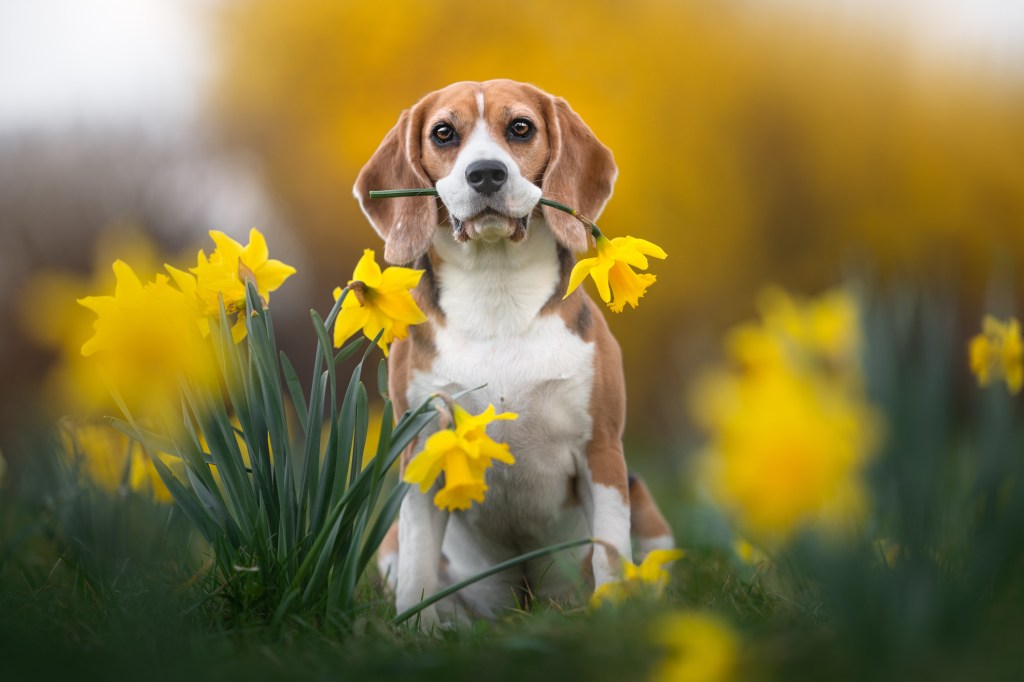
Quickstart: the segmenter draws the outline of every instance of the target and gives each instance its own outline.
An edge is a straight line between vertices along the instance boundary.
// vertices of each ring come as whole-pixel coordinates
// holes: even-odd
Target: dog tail
[[[648,554],[655,549],[671,549],[675,545],[672,530],[642,479],[630,473],[628,481],[629,487],[631,518],[631,533],[634,538],[634,553],[638,562]]]

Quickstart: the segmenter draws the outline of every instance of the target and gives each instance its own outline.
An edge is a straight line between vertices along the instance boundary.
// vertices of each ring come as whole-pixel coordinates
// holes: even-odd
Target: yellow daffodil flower
[[[986,316],[983,321],[983,332],[970,340],[968,350],[970,369],[976,375],[981,386],[985,386],[998,379],[1005,380],[1008,390],[1013,394],[1019,393],[1024,385],[1024,345],[1019,321],[1010,317],[1005,323],[991,316]]]
[[[775,367],[788,363],[824,364],[839,379],[858,381],[861,342],[859,309],[853,296],[839,288],[809,300],[801,300],[776,287],[770,287],[759,296],[758,305],[761,315],[760,322],[741,325],[731,331],[726,342],[730,357],[749,371]]]
[[[434,503],[440,508],[449,510],[468,509],[473,501],[481,503],[488,488],[485,482],[485,473],[495,460],[511,465],[515,462],[507,444],[497,443],[486,434],[486,428],[492,421],[517,419],[518,415],[509,412],[497,414],[492,404],[480,415],[471,415],[458,405],[453,405],[454,428],[441,430],[428,438],[423,450],[410,461],[402,478],[406,482],[418,485],[421,493],[426,493],[441,473],[445,474],[445,486],[434,496]]]
[[[682,558],[685,554],[681,549],[663,550],[652,550],[644,559],[639,566],[622,556],[622,579],[604,584],[597,587],[591,597],[591,605],[596,607],[606,603],[615,604],[621,603],[631,596],[645,593],[660,597],[671,576],[664,567]]]
[[[704,422],[714,435],[701,470],[710,491],[758,541],[771,542],[785,540],[796,530],[811,523],[838,528],[863,516],[867,494],[860,474],[876,449],[878,437],[877,417],[858,394],[849,394],[840,386],[790,367],[749,375],[723,375],[714,380],[725,384],[701,390],[717,394],[718,405],[705,405]]]
[[[572,270],[565,298],[578,288],[589,274],[592,278],[602,299],[613,312],[621,312],[627,302],[635,309],[639,300],[656,280],[655,274],[637,273],[632,269],[646,270],[648,266],[648,256],[663,259],[667,257],[666,251],[651,242],[627,236],[609,240],[599,233],[596,237],[597,256],[580,260]]]
[[[664,656],[652,670],[651,682],[729,682],[736,679],[740,647],[739,637],[724,621],[714,615],[697,612],[669,614],[655,623],[653,631],[654,638],[664,649]]]
[[[156,502],[170,503],[172,498],[152,462],[139,443],[131,440],[105,423],[83,422],[66,419],[61,422],[61,439],[64,455],[73,466],[99,488],[111,494],[126,489],[149,496]],[[185,479],[184,464],[179,458],[163,455],[158,455],[179,479]]]
[[[367,248],[356,266],[348,286],[351,291],[342,304],[334,329],[334,344],[338,348],[350,337],[361,329],[367,338],[372,339],[383,330],[378,344],[386,357],[392,341],[407,337],[409,326],[424,322],[427,318],[414,301],[410,292],[418,283],[425,271],[399,267],[389,267],[382,271],[375,259],[374,251]],[[343,292],[340,287],[332,292],[336,301]]]
[[[236,343],[245,337],[246,283],[251,280],[255,283],[261,298],[267,302],[270,293],[280,287],[286,279],[296,272],[295,268],[270,257],[265,237],[254,227],[249,234],[249,245],[243,246],[222,232],[213,230],[209,233],[216,246],[208,258],[202,249],[198,254],[196,267],[190,269],[191,275],[168,265],[164,265],[181,290],[188,295],[197,297],[206,316],[218,316],[222,299],[227,315],[237,315],[237,320],[231,331]]]
[[[120,259],[113,264],[116,281],[114,296],[88,296],[77,301],[98,316],[93,324],[94,334],[81,348],[82,355],[96,358],[104,374],[130,403],[147,403],[146,408],[151,407],[161,400],[176,394],[179,379],[185,375],[196,381],[213,381],[215,371],[209,345],[202,338],[199,326],[200,315],[193,299],[171,286],[167,277],[158,274],[153,281],[144,285],[131,267]]]
[[[786,541],[795,531],[808,526],[849,531],[866,510],[867,494],[862,472],[876,451],[880,437],[880,419],[865,399],[858,358],[860,339],[859,313],[851,297],[839,290],[806,302],[798,301],[779,289],[762,296],[762,322],[743,325],[729,335],[729,352],[735,366],[717,370],[698,383],[693,406],[694,417],[711,435],[701,470],[706,487],[760,545]]]

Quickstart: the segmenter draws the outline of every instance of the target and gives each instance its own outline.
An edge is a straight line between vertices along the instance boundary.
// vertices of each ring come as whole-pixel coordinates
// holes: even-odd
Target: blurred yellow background
[[[620,173],[615,195],[598,223],[609,236],[635,235],[663,245],[670,258],[651,267],[658,279],[638,310],[608,315],[623,348],[629,385],[631,436],[661,441],[674,435],[695,370],[715,356],[722,329],[752,314],[756,292],[771,282],[808,294],[830,287],[851,273],[933,280],[977,305],[994,272],[1021,289],[1021,278],[1010,270],[1024,248],[1024,72],[1000,69],[961,53],[923,50],[910,21],[896,27],[811,2],[601,1],[490,3],[399,0],[383,3],[330,0],[238,0],[203,4],[212,60],[197,133],[212,148],[245,160],[273,208],[252,213],[256,226],[267,230],[272,252],[300,268],[275,307],[284,344],[298,364],[311,353],[312,336],[305,310],[328,306],[330,289],[346,279],[363,248],[381,245],[350,195],[355,175],[403,110],[426,93],[454,81],[504,77],[527,81],[567,100],[615,154]],[[122,176],[96,172],[97,164],[57,162],[90,181],[60,222],[67,239],[53,238],[39,253],[64,243],[71,252],[54,261],[34,260],[24,277],[5,283],[4,320],[25,307],[11,304],[34,271],[56,267],[89,267],[91,245],[107,223],[82,207],[113,200],[99,190]],[[212,174],[204,195],[179,191],[179,203],[130,202],[112,214],[155,230],[162,248],[195,253],[209,228],[242,235],[253,225],[209,224],[193,218],[196,201],[211,204],[223,191]],[[50,215],[23,209],[25,191],[0,191],[0,217],[6,231],[30,233]],[[130,164],[136,144],[105,147],[122,175],[165,187],[166,163]],[[3,369],[17,386],[36,386],[45,363],[25,360],[28,342],[6,345]],[[70,194],[55,188],[45,193],[48,212]],[[278,245],[291,236],[298,243],[283,255]]]
[[[706,361],[722,327],[750,314],[755,292],[771,281],[809,293],[836,283],[852,271],[937,279],[970,299],[981,293],[992,272],[993,257],[1020,256],[1024,235],[1024,87],[962,61],[924,58],[907,37],[796,11],[770,11],[768,3],[670,2],[664,0],[488,3],[394,1],[387,3],[255,0],[234,4],[219,17],[218,64],[212,111],[224,135],[260,158],[268,185],[282,203],[309,252],[316,289],[326,288],[349,272],[363,245],[379,243],[349,194],[355,175],[403,110],[424,94],[451,82],[505,77],[527,81],[566,98],[614,153],[621,172],[615,194],[599,223],[609,236],[634,235],[662,244],[671,256],[651,269],[660,278],[638,310],[608,316],[624,349],[633,425],[666,427],[679,419],[681,395],[695,365]]]

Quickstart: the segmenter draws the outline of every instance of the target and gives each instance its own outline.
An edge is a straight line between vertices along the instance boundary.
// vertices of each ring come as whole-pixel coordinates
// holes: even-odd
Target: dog
[[[654,549],[673,547],[672,532],[641,480],[629,475],[624,457],[625,387],[620,350],[595,302],[580,288],[563,300],[576,253],[588,250],[588,232],[576,218],[537,203],[542,196],[567,204],[595,220],[611,196],[618,171],[612,155],[564,99],[554,97],[531,85],[505,80],[459,82],[429,94],[403,113],[356,178],[354,193],[365,215],[385,242],[384,260],[426,271],[412,295],[429,319],[391,346],[389,392],[398,414],[440,391],[451,394],[484,385],[459,400],[474,415],[492,403],[498,410],[518,413],[518,420],[492,423],[487,432],[497,441],[508,443],[517,463],[490,468],[486,502],[452,514],[433,505],[434,489],[423,495],[414,486],[403,500],[398,519],[378,551],[378,565],[394,590],[399,613],[444,587],[525,552],[563,541],[591,537],[600,541],[573,556],[584,570],[553,570],[550,557],[480,581],[422,612],[420,625],[494,615],[528,597],[563,599],[618,578],[618,557],[633,557],[631,533],[641,556]],[[369,190],[435,187],[439,197],[370,200]],[[416,442],[402,457],[402,469],[416,453]]]

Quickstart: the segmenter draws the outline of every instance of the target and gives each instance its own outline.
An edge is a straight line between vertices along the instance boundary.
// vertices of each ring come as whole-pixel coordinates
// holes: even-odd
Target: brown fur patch
[[[480,116],[476,94],[484,94],[484,122],[493,139],[515,159],[524,177],[535,183],[540,182],[550,155],[548,111],[552,109],[551,97],[533,86],[508,80],[492,80],[484,82],[462,82],[453,84],[428,96],[417,105],[420,109],[419,128],[421,157],[419,161],[433,183],[447,176],[454,165],[461,145],[472,133]],[[536,132],[528,141],[509,140],[506,134],[509,124],[517,118],[527,118],[534,124]],[[430,136],[432,130],[441,123],[452,126],[461,143],[439,146],[433,143]]]
[[[619,491],[625,504],[629,502],[628,477],[622,444],[622,439],[625,423],[625,383],[622,365],[621,351],[610,331],[605,320],[589,297],[584,297],[587,303],[597,314],[592,317],[592,332],[595,345],[593,389],[591,395],[590,412],[593,422],[593,433],[587,448],[587,459],[593,483],[615,488]]]
[[[596,220],[610,196],[618,172],[611,152],[604,146],[564,99],[553,97],[547,114],[550,130],[551,158],[545,171],[542,186],[544,196],[572,207],[591,220]],[[546,220],[559,242],[574,252],[586,251],[589,243],[587,230],[575,217],[545,205],[542,209]]]
[[[671,529],[651,495],[645,483],[637,477],[630,476],[629,489],[631,516],[631,533],[640,538],[654,538],[673,535]]]
[[[382,541],[378,550],[378,556],[385,556],[392,553],[397,553],[398,549],[399,536],[398,531],[398,523],[396,519],[390,527]]]

